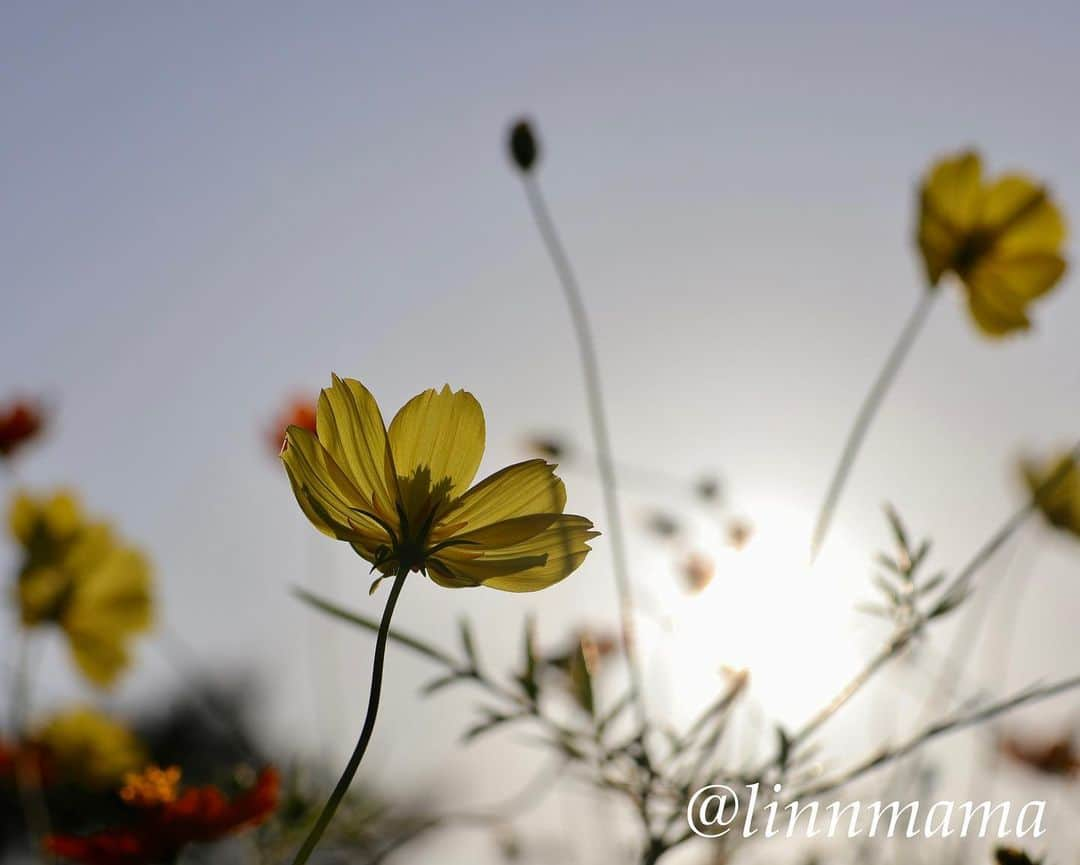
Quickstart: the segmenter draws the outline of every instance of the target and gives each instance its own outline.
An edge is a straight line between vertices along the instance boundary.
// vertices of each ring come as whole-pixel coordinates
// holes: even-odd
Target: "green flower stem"
[[[622,522],[618,503],[615,466],[604,407],[598,358],[584,301],[567,254],[561,242],[538,182],[532,173],[523,173],[522,178],[532,215],[551,258],[564,294],[576,334],[584,377],[594,443],[613,555],[616,586],[618,595],[623,647],[629,666],[633,699],[641,724],[645,723],[641,668],[633,640],[632,617],[634,602],[629,575]]]
[[[385,606],[376,641],[368,706],[364,723],[355,748],[340,778],[304,842],[293,860],[293,865],[304,865],[317,845],[349,788],[366,751],[374,730],[381,692],[385,655],[389,637],[391,619],[408,572],[403,566],[398,570]]]
[[[902,330],[877,378],[859,409],[833,474],[816,522],[812,538],[810,558],[811,562],[815,560],[825,541],[836,508],[847,479],[870,425],[921,329],[926,319],[933,300],[940,292],[930,289],[924,291]]]

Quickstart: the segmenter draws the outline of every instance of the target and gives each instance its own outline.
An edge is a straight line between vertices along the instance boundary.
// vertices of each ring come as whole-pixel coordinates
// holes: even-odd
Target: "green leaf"
[[[433,679],[422,687],[422,693],[425,695],[430,695],[446,687],[459,681],[464,677],[455,673]]]
[[[572,694],[577,704],[591,716],[595,714],[594,694],[592,684],[592,679],[587,663],[583,648],[579,643],[572,656],[569,670]]]
[[[899,515],[890,503],[884,506],[884,509],[898,547],[906,553],[910,550],[909,542],[905,528]]]
[[[291,590],[295,596],[305,603],[318,610],[340,620],[359,627],[377,635],[379,628],[379,621],[348,610],[332,602],[313,594],[302,588],[295,587]],[[449,655],[417,638],[407,635],[396,629],[391,629],[389,639],[449,668],[456,669],[456,664]]]
[[[482,735],[495,729],[501,725],[519,719],[521,715],[507,715],[499,711],[489,708],[484,710],[487,717],[482,721],[468,728],[463,735],[463,741],[469,742]]]
[[[537,678],[537,659],[535,647],[535,621],[531,615],[525,621],[523,639],[525,664],[524,671],[519,679],[523,689],[531,701],[535,702],[538,696],[539,690]]]
[[[474,640],[470,623],[467,618],[463,617],[459,620],[460,637],[463,649],[470,666],[474,670],[479,669],[479,663]]]

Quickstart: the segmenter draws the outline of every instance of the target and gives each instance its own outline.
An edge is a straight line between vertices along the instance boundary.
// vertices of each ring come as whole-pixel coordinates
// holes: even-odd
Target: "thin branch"
[[[843,707],[883,667],[903,650],[928,621],[943,610],[946,603],[959,602],[969,589],[976,574],[1015,533],[1035,511],[1041,498],[1062,480],[1069,467],[1063,465],[1043,482],[1033,493],[1028,501],[1008,518],[1002,525],[976,552],[967,563],[947,585],[940,595],[941,599],[929,613],[920,613],[909,623],[897,631],[886,644],[840,692],[832,701],[809,720],[790,738],[792,748],[802,743]],[[1080,456],[1080,441],[1069,452],[1073,458]]]
[[[838,776],[801,791],[792,798],[819,797],[851,782],[871,771],[910,754],[936,738],[992,719],[1020,706],[1050,698],[1080,687],[1080,674],[1047,686],[1030,688],[1014,696],[978,710],[944,719],[931,725],[899,746],[884,749]]]

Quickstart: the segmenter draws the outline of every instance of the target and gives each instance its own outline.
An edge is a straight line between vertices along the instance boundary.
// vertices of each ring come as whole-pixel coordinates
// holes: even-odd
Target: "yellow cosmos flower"
[[[1080,469],[1073,454],[1068,453],[1043,462],[1027,459],[1021,461],[1021,472],[1029,490],[1036,499],[1036,506],[1050,524],[1080,537]]]
[[[137,738],[129,729],[97,711],[87,708],[79,708],[55,716],[32,734],[31,741],[43,749],[50,769],[55,770],[60,780],[78,783],[89,788],[106,789],[119,787],[126,774],[142,768],[146,763],[146,753]]]
[[[918,239],[930,284],[935,287],[944,274],[952,272],[965,287],[970,310],[978,327],[987,335],[998,336],[1031,326],[1026,311],[1030,303],[1054,288],[1067,267],[1062,253],[1067,230],[1062,214],[1043,186],[1020,174],[1005,174],[991,181],[983,178],[979,154],[967,152],[943,159],[932,166],[921,187]]]
[[[106,523],[87,520],[74,494],[64,491],[40,499],[22,491],[15,495],[9,514],[10,531],[22,548],[23,556],[16,587],[16,598],[23,624],[29,627],[56,624],[65,632],[76,665],[94,685],[109,686],[129,663],[128,642],[133,635],[150,627],[152,620],[149,564],[140,552],[120,542]]]
[[[375,399],[359,381],[335,377],[319,397],[315,433],[297,426],[288,427],[282,457],[299,505],[313,525],[325,534],[350,543],[357,553],[384,574],[423,571],[438,585],[455,588],[484,585],[505,591],[524,592],[542,589],[565,578],[581,564],[590,550],[587,541],[598,535],[585,517],[563,514],[567,492],[551,465],[538,458],[506,467],[471,487],[485,447],[485,419],[478,401],[467,391],[428,390],[409,400],[386,428]]]

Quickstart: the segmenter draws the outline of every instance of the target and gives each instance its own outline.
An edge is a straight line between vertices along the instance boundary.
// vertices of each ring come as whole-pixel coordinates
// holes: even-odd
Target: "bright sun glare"
[[[749,669],[751,677],[750,692],[767,717],[787,723],[798,723],[826,701],[852,671],[861,652],[852,606],[865,594],[867,559],[845,540],[838,526],[813,569],[808,563],[810,516],[776,499],[767,499],[748,509],[754,524],[753,536],[742,549],[716,543],[710,552],[716,562],[715,579],[699,594],[689,595],[674,585],[662,599],[666,614],[661,622],[642,623],[643,650],[657,660],[652,669],[664,669],[666,679],[661,688],[672,721],[685,722],[703,708],[724,686],[723,668]]]

